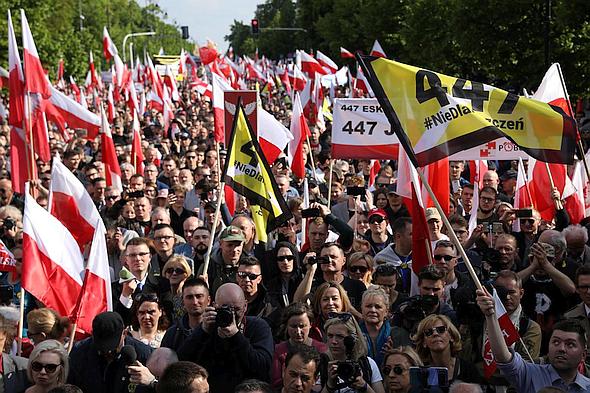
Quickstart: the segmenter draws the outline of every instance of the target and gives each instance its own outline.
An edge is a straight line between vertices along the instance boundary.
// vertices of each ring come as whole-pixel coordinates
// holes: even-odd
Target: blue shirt
[[[507,363],[496,363],[504,377],[516,388],[519,393],[535,393],[543,387],[551,386],[560,388],[567,392],[573,393],[586,392],[590,391],[590,379],[584,376],[578,372],[574,381],[568,385],[563,381],[553,366],[549,364],[542,364],[542,365],[525,362],[520,354],[515,352],[511,348],[512,360]]]

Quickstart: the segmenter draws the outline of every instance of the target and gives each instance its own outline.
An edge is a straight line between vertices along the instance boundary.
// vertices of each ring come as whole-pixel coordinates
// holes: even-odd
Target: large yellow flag
[[[542,161],[572,164],[576,141],[575,120],[565,114],[561,108],[528,98],[522,97],[482,83],[449,76],[386,59],[360,56],[361,64],[372,88],[399,139],[415,164],[422,166],[458,152],[504,136],[511,140],[530,155]]]
[[[229,143],[228,152],[225,165],[224,176],[225,182],[234,190],[248,199],[253,220],[255,224],[258,240],[266,242],[267,234],[291,218],[292,214],[281,194],[275,181],[269,166],[255,137],[240,102],[238,102],[237,110]]]

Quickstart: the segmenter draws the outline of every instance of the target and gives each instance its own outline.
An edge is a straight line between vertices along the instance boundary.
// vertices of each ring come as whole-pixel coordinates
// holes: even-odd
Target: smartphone
[[[367,190],[363,187],[353,186],[346,188],[346,194],[349,196],[360,196],[365,195],[366,191]]]
[[[461,187],[460,186],[460,181],[458,180],[452,180],[451,183],[452,188],[452,192],[453,194],[457,192]]]
[[[129,192],[127,195],[128,198],[140,198],[144,196],[144,191],[140,190],[137,191]]]
[[[320,216],[320,212],[319,208],[309,208],[307,209],[303,209],[301,212],[302,218],[313,218],[318,217]]]
[[[517,209],[515,210],[516,218],[531,218],[533,217],[533,213],[532,209]]]
[[[410,367],[410,382],[411,386],[410,393],[435,392],[442,392],[448,390],[440,388],[448,388],[448,369],[443,367]]]

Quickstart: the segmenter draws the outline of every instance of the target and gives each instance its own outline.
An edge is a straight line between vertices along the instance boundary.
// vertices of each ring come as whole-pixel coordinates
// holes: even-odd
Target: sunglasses
[[[448,328],[445,326],[439,326],[434,328],[425,330],[424,332],[424,336],[427,337],[431,337],[435,332],[440,335],[446,332]]]
[[[32,370],[36,372],[40,372],[41,370],[45,369],[46,372],[50,374],[56,371],[59,366],[61,366],[61,364],[53,364],[49,363],[47,364],[34,361],[31,366]]]
[[[238,271],[237,273],[237,277],[244,279],[247,278],[251,281],[253,281],[257,279],[257,278],[261,276],[261,274],[250,273],[241,271],[243,272]]]
[[[384,367],[383,368],[383,375],[389,375],[391,372],[392,371],[397,375],[401,375],[407,370],[400,366],[388,367],[390,366],[386,366]]]
[[[184,269],[180,268],[168,268],[165,272],[166,274],[170,274],[171,275],[175,273],[179,275],[186,274],[186,272]]]
[[[338,319],[343,322],[347,322],[352,319],[353,315],[351,313],[345,312],[340,313],[338,312],[329,312],[328,315],[328,319],[334,319],[334,318]]]
[[[365,266],[351,266],[350,265],[349,270],[351,273],[366,273],[368,270],[369,269]]]
[[[142,294],[138,294],[135,298],[135,301],[140,303],[143,302],[147,301],[150,302],[158,302],[159,300],[157,294],[153,293],[140,293]]]
[[[433,258],[437,261],[441,261],[443,259],[447,262],[451,261],[454,257],[455,258],[454,256],[446,255],[433,255]]]
[[[277,258],[276,258],[278,262],[287,261],[293,261],[295,257],[292,255],[284,255],[282,256],[277,256]]]
[[[369,223],[372,224],[378,224],[382,223],[385,219],[381,217],[372,217],[369,219]]]
[[[388,264],[385,264],[377,266],[376,271],[379,275],[392,275],[397,273],[397,270],[395,266]]]
[[[534,219],[520,219],[520,223],[521,223],[525,224],[524,223],[528,224],[533,225],[535,221]]]

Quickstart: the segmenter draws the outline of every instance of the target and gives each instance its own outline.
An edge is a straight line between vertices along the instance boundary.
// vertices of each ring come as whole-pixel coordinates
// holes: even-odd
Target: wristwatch
[[[153,389],[155,390],[157,386],[158,382],[158,380],[155,376],[154,378],[150,383],[148,386]]]

